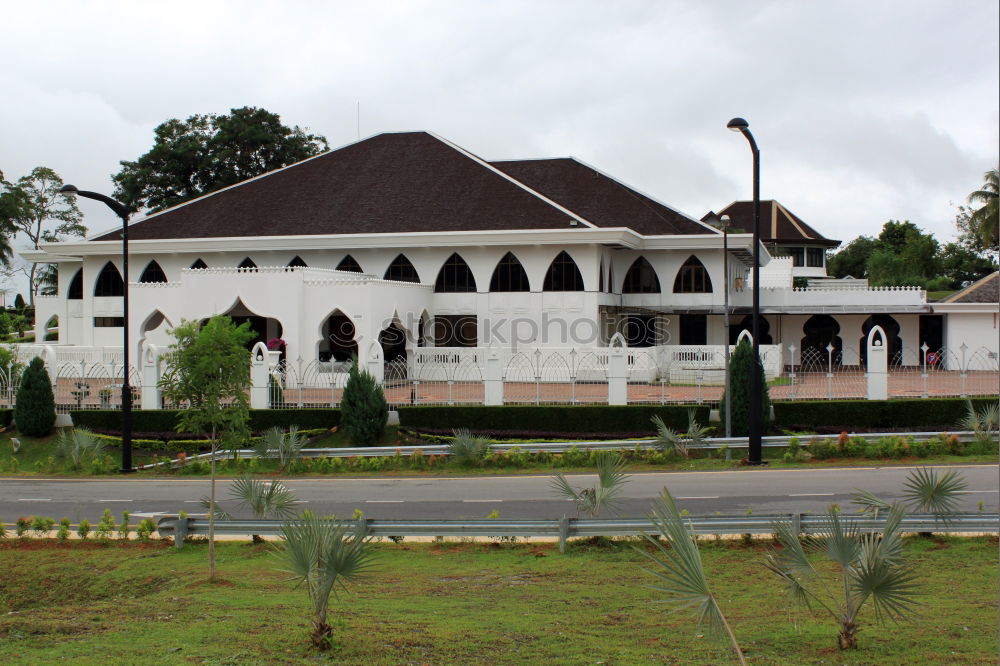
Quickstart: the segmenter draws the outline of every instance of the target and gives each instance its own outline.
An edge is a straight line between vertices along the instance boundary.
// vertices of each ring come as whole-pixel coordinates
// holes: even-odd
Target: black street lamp
[[[745,119],[737,117],[726,123],[729,129],[742,133],[749,143],[753,159],[753,246],[752,317],[752,348],[754,364],[750,380],[750,400],[748,422],[749,433],[748,438],[748,462],[752,465],[763,465],[761,434],[762,427],[761,418],[762,390],[759,367],[759,329],[760,307],[759,299],[760,235],[759,225],[760,211],[759,183],[760,169],[760,155],[758,147]]]
[[[123,377],[121,402],[122,420],[122,444],[121,473],[133,473],[132,456],[132,392],[129,379],[130,365],[129,356],[129,295],[128,286],[129,282],[128,263],[128,223],[130,212],[125,205],[105,195],[93,192],[79,190],[75,186],[66,184],[60,189],[60,193],[71,194],[103,202],[122,220],[123,326]]]

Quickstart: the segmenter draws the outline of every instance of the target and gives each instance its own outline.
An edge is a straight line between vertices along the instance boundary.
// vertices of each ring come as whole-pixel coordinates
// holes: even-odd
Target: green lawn
[[[666,613],[655,592],[643,587],[653,579],[638,568],[642,558],[629,547],[572,545],[564,556],[549,544],[378,544],[378,571],[332,603],[331,616],[340,644],[329,657],[308,653],[309,608],[306,596],[275,569],[267,547],[227,542],[219,546],[220,583],[206,583],[206,546],[189,544],[181,552],[164,545],[47,543],[10,538],[0,544],[0,662],[22,664],[69,660],[82,664],[259,664],[270,663],[411,664],[638,664],[733,664],[727,653],[703,638],[688,615]],[[913,538],[907,540],[906,556],[915,562],[924,592],[921,616],[907,625],[877,628],[871,612],[863,613],[859,650],[844,654],[836,649],[836,630],[828,620],[791,607],[774,577],[761,567],[762,544],[745,547],[736,542],[701,542],[705,567],[722,606],[752,664],[987,664],[996,662],[997,592],[997,539]]]

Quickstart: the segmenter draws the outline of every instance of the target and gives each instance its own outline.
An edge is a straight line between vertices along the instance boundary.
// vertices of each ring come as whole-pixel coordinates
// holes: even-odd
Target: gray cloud
[[[816,3],[794,2],[627,2],[323,2],[21,3],[6,7],[0,40],[8,103],[0,105],[0,168],[11,179],[43,163],[81,187],[108,190],[119,160],[133,159],[151,147],[153,127],[166,119],[256,104],[281,114],[284,120],[326,135],[335,147],[357,139],[359,101],[361,136],[392,130],[429,129],[488,159],[574,155],[694,217],[750,194],[750,155],[742,138],[725,130],[725,121],[738,114],[749,119],[762,148],[763,196],[777,198],[822,231],[842,239],[876,231],[887,218],[908,218],[944,238],[950,236],[955,207],[998,160],[998,8],[991,2],[904,1]],[[92,229],[111,227],[115,220],[96,204],[81,203]]]

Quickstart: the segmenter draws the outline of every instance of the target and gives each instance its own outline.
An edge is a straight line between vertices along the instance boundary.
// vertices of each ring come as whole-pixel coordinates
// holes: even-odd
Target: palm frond
[[[740,648],[716,600],[709,587],[698,548],[669,491],[665,488],[654,502],[650,519],[670,546],[668,550],[659,540],[644,534],[648,541],[656,546],[656,554],[636,549],[654,564],[655,568],[642,569],[659,579],[660,583],[649,587],[666,594],[664,601],[675,611],[693,608],[698,622],[708,633],[716,637],[728,636],[741,662],[743,658]]]
[[[556,473],[550,481],[550,487],[558,494],[568,499],[578,501],[579,497],[577,491],[572,488],[565,477],[562,473]]]
[[[919,467],[911,472],[904,483],[903,497],[909,502],[912,509],[919,512],[933,513],[938,518],[946,520],[955,512],[958,505],[959,495],[968,487],[964,477],[955,470],[951,470],[939,475],[936,469],[925,467]]]
[[[215,503],[215,516],[216,520],[230,520],[232,516],[222,509],[217,500]],[[200,506],[208,513],[212,513],[212,505],[210,497],[202,496],[199,501]]]
[[[881,511],[887,511],[890,505],[869,491],[857,489],[857,494],[852,498],[851,502],[862,507],[862,512],[871,512],[876,519]]]
[[[267,481],[259,479],[254,479],[251,475],[247,474],[234,480],[229,489],[229,498],[239,501],[239,506],[250,510],[256,518],[261,519],[271,516],[286,518],[293,516],[295,512],[296,497],[292,491],[280,481]]]
[[[471,466],[480,463],[490,454],[490,442],[487,438],[473,436],[469,429],[453,429],[454,437],[448,445],[449,456],[458,464]]]
[[[680,435],[674,430],[666,425],[659,415],[654,415],[651,420],[656,428],[658,434],[656,442],[657,447],[662,450],[676,450]]]
[[[849,572],[849,580],[850,588],[858,599],[858,607],[870,596],[874,607],[877,621],[882,622],[887,618],[899,622],[912,614],[917,604],[916,596],[918,587],[915,582],[915,575],[897,559],[886,556],[883,539],[876,532],[862,536],[858,560]]]

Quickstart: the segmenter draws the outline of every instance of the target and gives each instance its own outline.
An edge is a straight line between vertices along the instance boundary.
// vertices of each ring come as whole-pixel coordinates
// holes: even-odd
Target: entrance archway
[[[406,357],[406,346],[407,336],[405,331],[399,323],[395,320],[379,333],[378,339],[383,351],[384,362],[388,364],[401,359],[405,361]]]
[[[804,336],[801,340],[800,349],[800,365],[818,364],[826,366],[828,362],[828,352],[827,347],[832,344],[833,348],[832,359],[833,365],[840,366],[842,362],[842,340],[839,335],[840,329],[839,323],[830,315],[821,314],[812,316],[803,326]]]
[[[736,345],[740,334],[745,330],[752,335],[753,314],[745,316],[738,325],[730,325],[729,336],[729,345]],[[759,345],[768,345],[773,344],[773,339],[769,331],[770,324],[766,317],[761,315],[759,321]]]
[[[269,340],[282,337],[283,327],[277,319],[261,316],[249,309],[241,300],[237,299],[233,306],[227,311],[221,314],[229,317],[237,327],[247,322],[254,336],[246,345],[247,349],[252,349],[257,342],[262,342],[266,345]]]
[[[322,328],[322,337],[318,349],[318,360],[325,362],[341,362],[350,360],[358,355],[358,345],[355,338],[356,332],[353,321],[338,308],[325,321]]]

